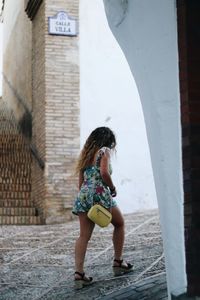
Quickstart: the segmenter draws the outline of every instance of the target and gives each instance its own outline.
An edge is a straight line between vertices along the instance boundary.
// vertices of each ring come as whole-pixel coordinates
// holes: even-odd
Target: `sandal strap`
[[[81,273],[76,271],[74,274],[76,274],[80,276],[82,278],[78,279],[80,278],[75,279],[75,281],[82,280],[86,282],[90,282],[94,279],[91,277],[87,277],[87,279],[84,279],[85,275],[85,272]]]
[[[123,259],[119,260],[118,259],[114,259],[114,262],[116,262],[120,264],[120,267],[123,262]]]
[[[84,271],[83,273],[81,273],[76,271],[74,274],[76,274],[82,277],[80,278],[83,279],[85,275]]]
[[[123,259],[121,260],[114,259],[114,263],[115,262],[119,263],[119,266],[112,266],[115,268],[119,267],[120,268],[126,269],[130,269],[134,266],[133,265],[127,262],[126,263],[127,266],[123,266],[122,263],[123,263]]]

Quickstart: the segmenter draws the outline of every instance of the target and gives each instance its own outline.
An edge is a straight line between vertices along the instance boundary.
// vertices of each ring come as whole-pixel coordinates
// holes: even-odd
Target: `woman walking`
[[[80,154],[77,165],[77,172],[79,175],[79,192],[72,211],[74,214],[78,215],[80,224],[80,235],[76,242],[75,249],[75,288],[81,288],[92,283],[92,277],[85,276],[84,269],[84,261],[88,243],[91,237],[95,225],[87,216],[87,214],[92,205],[94,200],[100,200],[101,204],[111,212],[112,216],[112,225],[114,226],[113,237],[114,254],[113,267],[114,276],[120,275],[132,271],[133,267],[130,263],[123,261],[122,256],[124,241],[124,220],[121,212],[113,198],[117,196],[117,192],[111,177],[112,170],[110,161],[111,153],[116,148],[116,141],[114,133],[107,127],[98,127],[90,134]]]

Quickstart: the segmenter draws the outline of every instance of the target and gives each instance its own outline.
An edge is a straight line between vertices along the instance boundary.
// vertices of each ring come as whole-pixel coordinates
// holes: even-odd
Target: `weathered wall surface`
[[[32,108],[32,54],[32,25],[24,10],[24,1],[22,0],[16,1],[8,0],[5,1],[4,14],[4,23],[3,56],[4,54],[3,63],[3,99],[7,102],[12,109],[23,130],[28,131],[27,134],[30,135],[31,129],[31,115],[30,115]]]
[[[3,49],[2,39],[3,35],[3,25],[4,24],[0,23],[0,96],[2,96],[2,65]]]

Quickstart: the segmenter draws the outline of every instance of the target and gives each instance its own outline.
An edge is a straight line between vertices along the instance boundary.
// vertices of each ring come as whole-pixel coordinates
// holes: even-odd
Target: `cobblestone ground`
[[[79,225],[77,219],[70,223],[58,225],[32,226],[1,226],[0,231],[0,300],[22,299],[29,300],[47,299],[51,300],[78,299],[108,299],[111,294],[129,287],[142,282],[145,279],[156,278],[158,274],[165,276],[165,272],[162,242],[157,209],[143,212],[125,215],[126,233],[126,237],[124,251],[124,258],[134,264],[135,268],[134,272],[120,277],[114,277],[112,273],[113,246],[112,245],[112,224],[103,229],[96,226],[91,241],[90,241],[86,258],[85,269],[86,273],[95,279],[94,284],[76,292],[73,287],[74,257],[74,245],[79,233]]]

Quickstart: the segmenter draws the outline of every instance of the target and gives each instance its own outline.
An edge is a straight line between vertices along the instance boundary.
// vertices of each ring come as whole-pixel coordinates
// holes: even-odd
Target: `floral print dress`
[[[74,204],[72,211],[76,215],[81,212],[88,212],[91,207],[94,203],[99,203],[105,207],[105,208],[109,208],[113,207],[117,205],[116,201],[111,197],[110,191],[106,184],[103,181],[100,172],[100,162],[101,158],[105,153],[106,150],[110,151],[110,149],[106,147],[104,147],[99,150],[97,155],[96,164],[91,166],[86,167],[84,171],[84,179],[81,187],[77,197]],[[112,173],[111,169],[111,165],[110,168],[110,174]]]

